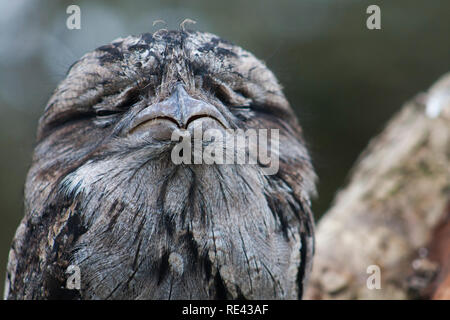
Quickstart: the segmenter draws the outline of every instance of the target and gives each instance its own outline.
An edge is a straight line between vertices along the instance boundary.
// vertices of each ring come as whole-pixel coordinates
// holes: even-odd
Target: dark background
[[[0,0],[0,277],[2,283],[10,242],[23,213],[23,186],[27,170],[30,164],[38,118],[56,85],[64,76],[69,65],[85,53],[118,37],[155,31],[162,26],[152,27],[153,20],[164,19],[169,29],[176,29],[186,17],[198,22],[190,28],[211,32],[242,46],[264,61],[279,79],[304,129],[319,177],[319,197],[313,204],[318,219],[329,206],[335,192],[344,185],[348,171],[369,140],[381,130],[386,122],[405,102],[419,92],[425,90],[441,75],[450,70],[450,1],[401,0],[389,1],[338,0],[216,1],[52,1]],[[66,25],[66,7],[75,3],[81,7],[81,30],[67,30]],[[381,7],[381,30],[367,30],[366,25],[366,9],[372,3]]]

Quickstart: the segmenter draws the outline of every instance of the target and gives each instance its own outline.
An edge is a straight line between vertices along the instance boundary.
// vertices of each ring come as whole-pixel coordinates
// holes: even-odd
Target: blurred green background
[[[391,1],[332,0],[224,1],[52,1],[0,0],[0,216],[0,283],[3,279],[10,242],[23,213],[23,186],[27,170],[30,164],[38,118],[56,85],[63,77],[70,64],[87,52],[118,37],[156,31],[151,22],[160,19],[166,20],[169,29],[176,29],[184,18],[190,18],[197,21],[194,29],[215,33],[249,50],[268,64],[285,88],[285,92],[296,112],[304,129],[319,177],[319,198],[313,203],[317,219],[329,206],[335,192],[344,185],[348,171],[369,140],[380,131],[387,120],[409,99],[417,93],[426,89],[441,75],[450,70],[450,1],[399,0]],[[67,30],[66,25],[66,7],[75,3],[81,7],[81,30]],[[381,7],[381,30],[367,30],[366,25],[366,9],[372,3]]]

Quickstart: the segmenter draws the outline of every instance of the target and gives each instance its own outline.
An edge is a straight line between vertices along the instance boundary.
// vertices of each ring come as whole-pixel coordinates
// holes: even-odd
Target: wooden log
[[[366,150],[362,153],[353,170],[348,185],[337,194],[331,207],[319,222],[316,231],[316,251],[313,269],[305,296],[308,299],[400,299],[423,298],[450,299],[450,114],[450,73],[440,79],[427,93],[421,93],[405,105],[389,122],[383,132],[370,142]],[[379,272],[381,288],[376,288],[377,267]]]

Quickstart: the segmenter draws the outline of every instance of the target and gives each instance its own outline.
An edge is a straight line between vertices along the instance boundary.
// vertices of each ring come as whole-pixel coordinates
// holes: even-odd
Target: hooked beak
[[[204,130],[210,128],[218,128],[225,129],[229,127],[227,122],[220,112],[212,105],[206,102],[192,98],[185,90],[183,84],[177,84],[170,97],[165,100],[149,106],[144,109],[137,114],[130,125],[128,135],[141,134],[149,134],[160,140],[170,139],[174,130],[182,129],[191,131],[195,127],[201,124]]]

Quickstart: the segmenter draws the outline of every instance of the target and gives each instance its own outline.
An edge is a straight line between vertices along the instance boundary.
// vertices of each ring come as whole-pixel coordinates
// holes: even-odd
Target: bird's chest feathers
[[[71,177],[82,190],[84,181],[89,180],[89,193],[83,192],[80,196],[83,203],[81,213],[89,231],[79,238],[73,259],[85,273],[85,283],[99,298],[114,297],[116,291],[130,290],[139,298],[179,298],[189,296],[200,298],[235,298],[239,297],[256,298],[294,298],[297,293],[294,287],[300,252],[297,226],[293,225],[287,238],[281,231],[275,215],[271,210],[267,202],[268,195],[256,170],[251,168],[242,169],[236,166],[209,167],[171,168],[164,171],[160,178],[153,181],[138,180],[129,185],[125,182],[116,186],[87,177]],[[91,192],[101,187],[104,192]]]

